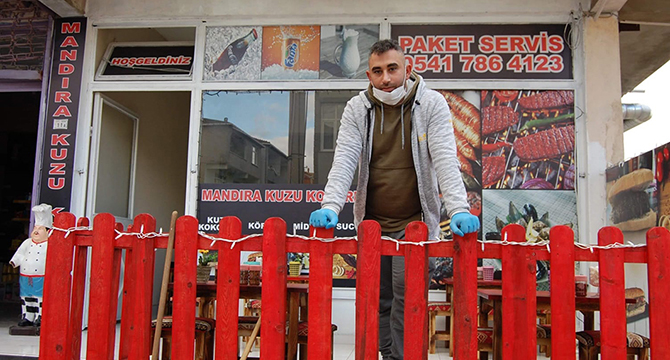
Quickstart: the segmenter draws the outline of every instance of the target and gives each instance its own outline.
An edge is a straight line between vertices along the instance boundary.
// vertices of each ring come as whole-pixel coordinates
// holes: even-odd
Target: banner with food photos
[[[575,184],[575,128],[574,94],[573,90],[499,90],[465,91],[441,90],[450,108],[461,172],[472,214],[480,217],[482,224],[482,238],[498,241],[503,226],[514,223],[520,224],[527,229],[527,241],[547,240],[550,226],[559,224],[571,226],[577,234],[577,218]],[[449,221],[444,210],[441,224],[446,237],[450,236]]]
[[[269,80],[366,79],[367,61],[370,48],[379,38],[379,24],[341,24],[337,25],[295,25],[273,26],[231,26],[207,27],[205,48],[203,81]]]
[[[670,230],[670,143],[667,143],[653,150],[653,160],[654,174],[657,186],[656,189],[656,199],[652,199],[652,211],[655,207],[658,209],[656,226],[661,226]]]
[[[665,188],[667,170],[665,164],[670,158],[670,152],[666,161],[663,154],[669,145],[666,144],[658,149],[639,155],[606,170],[607,212],[608,224],[616,227],[625,232],[645,231],[656,225],[663,226],[663,222],[670,214],[670,201],[667,201],[670,196]],[[666,198],[665,205],[659,199]]]

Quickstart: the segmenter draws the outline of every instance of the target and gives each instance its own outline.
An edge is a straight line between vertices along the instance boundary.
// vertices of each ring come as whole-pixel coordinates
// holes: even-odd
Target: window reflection
[[[325,184],[332,161],[341,116],[347,101],[358,92],[352,91],[273,91],[259,92],[237,91],[205,91],[203,98],[199,179],[200,184],[225,184],[236,183],[259,184]]]

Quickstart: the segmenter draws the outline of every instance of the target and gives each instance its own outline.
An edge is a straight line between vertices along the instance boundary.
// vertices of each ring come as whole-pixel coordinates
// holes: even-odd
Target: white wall
[[[526,0],[486,1],[452,0],[429,0],[418,3],[409,1],[370,0],[363,2],[356,0],[337,0],[333,1],[315,0],[307,2],[302,0],[269,1],[265,0],[245,1],[226,0],[222,1],[194,0],[195,1],[165,0],[147,0],[143,1],[129,0],[88,0],[86,14],[93,19],[107,19],[116,18],[144,20],[150,19],[202,17],[206,18],[215,17],[219,20],[241,21],[250,24],[271,21],[280,23],[288,19],[301,19],[307,23],[314,21],[308,17],[334,16],[341,19],[342,16],[363,18],[393,16],[405,17],[418,16],[450,16],[456,14],[476,14],[480,17],[485,16],[495,17],[504,14],[518,16],[541,13],[548,14],[563,14],[577,8],[579,0],[531,1]]]

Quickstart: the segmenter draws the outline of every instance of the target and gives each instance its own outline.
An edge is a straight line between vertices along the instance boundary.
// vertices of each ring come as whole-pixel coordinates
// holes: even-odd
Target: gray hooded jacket
[[[433,90],[427,88],[421,76],[412,73],[413,80],[419,81],[412,112],[411,145],[424,221],[427,225],[430,239],[437,239],[439,234],[440,208],[440,189],[442,189],[443,199],[449,216],[469,210],[465,188],[461,176],[450,112],[444,96]],[[357,165],[359,165],[359,172],[356,197],[354,205],[354,221],[357,228],[365,215],[372,138],[374,131],[374,113],[373,104],[367,99],[365,90],[349,100],[342,115],[333,162],[325,189],[322,207],[332,210],[339,214],[345,202]]]

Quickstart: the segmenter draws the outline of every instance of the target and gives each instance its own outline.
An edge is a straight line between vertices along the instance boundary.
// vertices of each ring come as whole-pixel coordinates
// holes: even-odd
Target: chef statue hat
[[[35,216],[35,226],[44,226],[51,229],[53,221],[52,206],[44,203],[33,207],[32,210]]]

